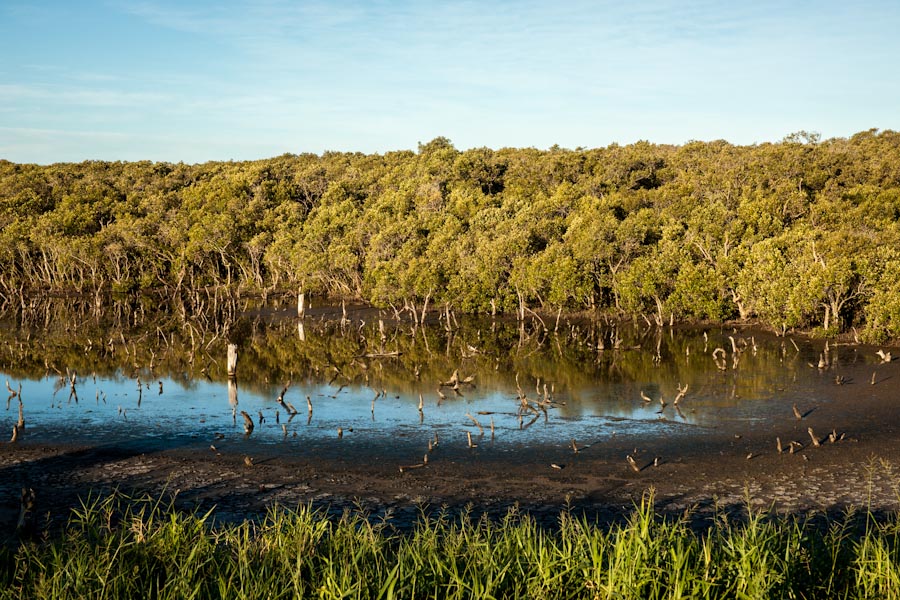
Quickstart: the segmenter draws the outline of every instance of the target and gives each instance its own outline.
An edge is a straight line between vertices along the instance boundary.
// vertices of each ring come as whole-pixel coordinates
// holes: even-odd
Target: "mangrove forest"
[[[652,322],[753,320],[778,332],[801,327],[825,336],[848,332],[870,342],[900,338],[900,132],[871,130],[846,138],[825,139],[803,131],[778,142],[739,147],[723,141],[660,145],[644,142],[593,149],[457,149],[446,138],[436,138],[413,151],[284,155],[266,160],[199,164],[95,161],[44,166],[0,161],[0,304],[4,313],[18,310],[39,296],[77,294],[101,300],[111,294],[155,294],[199,302],[198,290],[220,289],[231,295],[308,294],[421,313],[430,308],[485,314],[588,311]]]

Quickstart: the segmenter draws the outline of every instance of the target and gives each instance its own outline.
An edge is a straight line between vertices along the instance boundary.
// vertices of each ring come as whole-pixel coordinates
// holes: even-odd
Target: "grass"
[[[261,522],[213,526],[211,514],[185,514],[150,498],[137,499],[117,495],[93,500],[73,512],[62,534],[0,548],[0,598],[618,598],[900,598],[900,518],[850,512],[837,519],[806,520],[751,511],[739,521],[719,514],[715,525],[698,531],[685,519],[662,518],[654,512],[652,495],[647,495],[625,522],[603,528],[564,511],[556,528],[542,528],[529,516],[512,510],[500,521],[441,515],[421,518],[411,531],[399,533],[387,523],[348,513],[336,521],[304,507],[294,510],[273,508]]]

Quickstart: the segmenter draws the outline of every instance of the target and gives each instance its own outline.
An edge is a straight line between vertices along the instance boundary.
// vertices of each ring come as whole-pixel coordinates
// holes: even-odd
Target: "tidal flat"
[[[424,513],[470,510],[500,519],[513,506],[551,525],[563,510],[605,522],[623,517],[652,488],[660,514],[689,514],[700,524],[722,509],[742,513],[748,505],[782,514],[840,513],[854,507],[888,512],[897,509],[896,361],[885,360],[882,349],[848,342],[836,343],[731,326],[655,327],[588,318],[529,317],[523,320],[460,317],[435,311],[423,322],[363,306],[311,308],[301,320],[288,302],[248,303],[223,323],[205,328],[142,305],[116,306],[108,312],[50,301],[28,317],[4,323],[0,372],[10,385],[3,427],[18,430],[16,441],[0,446],[2,528],[15,530],[23,488],[35,491],[30,516],[51,529],[85,498],[117,491],[170,497],[179,509],[208,511],[222,523],[258,518],[273,506],[308,506],[334,516],[354,510],[407,529]],[[235,377],[227,375],[226,349],[232,342],[239,350]]]

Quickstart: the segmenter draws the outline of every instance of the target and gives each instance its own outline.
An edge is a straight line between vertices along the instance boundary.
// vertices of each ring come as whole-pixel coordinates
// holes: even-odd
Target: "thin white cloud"
[[[463,145],[591,145],[642,138],[671,141],[714,136],[741,142],[760,135],[760,124],[777,124],[777,137],[802,127],[826,132],[857,114],[881,114],[880,127],[897,127],[889,102],[900,92],[899,79],[875,75],[872,64],[889,64],[897,48],[891,24],[897,25],[898,10],[888,2],[850,3],[806,0],[730,3],[719,0],[656,0],[632,3],[609,0],[511,0],[427,2],[423,0],[194,0],[98,0],[85,4],[85,18],[109,19],[124,31],[135,26],[135,43],[118,62],[92,46],[71,60],[52,64],[55,55],[22,53],[19,61],[0,65],[0,124],[43,129],[110,129],[134,135],[119,145],[122,156],[169,157],[192,160],[277,154],[281,150],[384,150],[443,134]],[[793,126],[789,123],[814,113],[823,122]],[[56,7],[51,13],[60,24],[73,9]],[[153,60],[160,47],[169,52],[160,60]],[[29,27],[40,27],[40,19],[28,18]]]
[[[298,149],[280,141],[224,132],[208,135],[200,139],[192,132],[150,134],[78,129],[15,127],[0,127],[0,158],[20,162],[31,162],[43,164],[62,161],[78,162],[84,160],[148,160],[202,162],[213,160],[249,159],[267,157]]]
[[[10,135],[15,135],[24,138],[30,138],[34,140],[55,140],[60,138],[64,138],[80,140],[94,140],[117,141],[128,139],[133,136],[120,132],[96,131],[44,128],[22,127],[10,127],[0,126],[0,130]]]
[[[301,3],[272,0],[257,2],[235,2],[195,7],[180,2],[143,0],[121,2],[114,4],[118,9],[154,25],[185,33],[225,38],[240,43],[262,43],[267,40],[294,39],[309,34],[319,35],[365,19],[366,10],[348,3],[308,2]]]
[[[130,107],[154,105],[168,100],[172,98],[166,94],[147,92],[130,92],[117,89],[76,87],[64,86],[49,84],[23,84],[0,84],[0,102],[14,103],[26,101],[44,101],[54,104],[64,104],[102,108],[119,107]]]

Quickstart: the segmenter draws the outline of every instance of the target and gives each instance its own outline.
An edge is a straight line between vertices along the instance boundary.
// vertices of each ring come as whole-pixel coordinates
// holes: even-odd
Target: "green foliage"
[[[62,534],[0,548],[0,598],[525,598],[900,598],[900,548],[896,515],[877,521],[869,514],[864,528],[853,513],[822,524],[748,510],[747,518],[733,519],[719,513],[713,526],[697,531],[686,522],[656,515],[651,494],[647,494],[624,522],[602,527],[564,511],[553,529],[538,525],[533,518],[514,509],[499,521],[440,513],[422,516],[406,534],[351,510],[333,519],[303,506],[291,511],[276,506],[258,521],[216,525],[211,514],[185,514],[159,501],[116,496],[91,500],[73,512]]]
[[[303,154],[245,163],[184,164],[99,162],[37,166],[0,162],[0,305],[30,293],[109,290],[124,292],[157,288],[189,297],[205,287],[224,287],[237,292],[305,291],[385,305],[449,304],[464,312],[512,311],[522,302],[534,308],[606,311],[654,320],[755,318],[772,328],[801,327],[836,332],[854,327],[872,340],[899,336],[895,264],[884,248],[900,248],[900,133],[873,130],[845,139],[822,140],[815,134],[799,131],[779,143],[742,147],[720,141],[671,146],[642,143],[588,150],[474,149],[459,152],[446,137],[420,144],[416,152]]]

